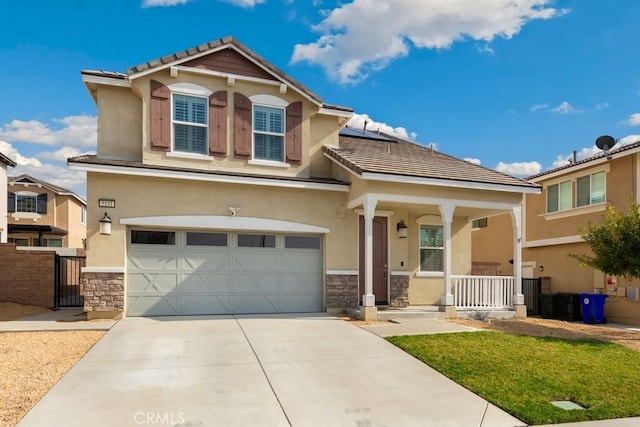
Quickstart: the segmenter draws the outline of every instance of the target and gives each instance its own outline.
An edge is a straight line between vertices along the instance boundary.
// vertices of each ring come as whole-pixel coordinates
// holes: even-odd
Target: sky
[[[439,151],[522,178],[565,164],[575,150],[580,160],[597,154],[596,137],[611,134],[620,145],[640,141],[640,62],[638,29],[640,2],[636,0],[250,0],[112,0],[108,1],[34,0],[24,1],[0,0],[0,151],[16,160],[19,166],[8,171],[10,176],[26,173],[86,196],[86,174],[66,168],[66,158],[96,151],[97,108],[82,82],[80,71],[86,69],[126,72],[129,67],[229,35],[319,95],[325,103],[351,107],[355,113],[350,126],[376,129],[434,147]]]

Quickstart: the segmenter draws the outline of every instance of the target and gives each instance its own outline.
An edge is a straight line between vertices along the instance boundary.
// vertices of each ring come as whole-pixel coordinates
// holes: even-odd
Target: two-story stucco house
[[[7,190],[8,230],[8,241],[19,246],[44,247],[84,248],[86,233],[86,202],[74,192],[33,177],[26,174],[8,178]]]
[[[543,187],[542,194],[526,194],[523,212],[523,248],[522,259],[523,275],[529,277],[550,277],[550,289],[545,290],[554,293],[601,293],[609,295],[605,303],[605,316],[609,321],[631,324],[640,324],[640,304],[635,287],[629,291],[629,285],[640,286],[640,281],[629,283],[626,279],[606,277],[602,273],[581,265],[568,254],[591,254],[590,249],[580,236],[580,231],[588,222],[599,223],[608,206],[613,206],[621,212],[627,212],[627,200],[640,201],[640,141],[579,161],[572,160],[567,165],[527,178],[531,182]],[[501,246],[503,242],[511,238],[510,219],[503,215],[487,218],[485,226],[473,231],[473,261],[480,263],[495,263],[504,274],[513,274],[515,266],[509,263],[513,256]]]
[[[7,243],[7,215],[8,201],[6,195],[0,195],[0,243]],[[2,153],[0,153],[0,188],[6,191],[7,185],[7,167],[14,167],[18,164],[14,160]]]
[[[127,72],[82,71],[82,79],[98,108],[98,154],[69,158],[69,168],[88,172],[88,221],[87,266],[84,270],[85,308],[90,317],[111,316],[124,311],[127,316],[335,311],[360,307],[360,317],[373,318],[379,306],[437,305],[450,316],[466,306],[517,309],[523,304],[517,281],[512,277],[487,279],[481,284],[471,278],[471,222],[497,212],[513,212],[517,231],[523,194],[540,192],[538,186],[434,151],[424,146],[367,130],[344,127],[352,114],[352,109],[330,104],[231,37],[224,38],[130,68]],[[520,244],[516,239],[508,245],[514,258],[519,260]]]

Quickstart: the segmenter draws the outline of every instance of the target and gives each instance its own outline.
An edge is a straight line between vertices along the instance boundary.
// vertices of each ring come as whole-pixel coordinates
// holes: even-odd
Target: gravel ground
[[[549,319],[531,318],[518,320],[500,320],[492,319],[490,322],[486,321],[457,319],[452,322],[477,328],[495,330],[508,333],[529,335],[536,336],[544,336],[571,339],[597,339],[616,343],[640,352],[640,332],[626,329],[612,327],[605,325],[588,325],[577,322],[569,322]]]
[[[14,426],[69,370],[103,335],[105,331],[45,331],[41,332],[0,332],[0,426]],[[42,313],[49,310],[43,308],[9,303],[0,303],[0,321],[10,320]]]

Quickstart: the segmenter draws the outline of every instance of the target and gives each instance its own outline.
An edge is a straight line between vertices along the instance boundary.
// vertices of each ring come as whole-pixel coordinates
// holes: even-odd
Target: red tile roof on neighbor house
[[[342,132],[339,139],[339,147],[327,146],[323,147],[324,152],[331,158],[357,174],[370,173],[412,178],[442,180],[445,186],[447,181],[453,181],[516,187],[530,191],[539,189],[538,185],[496,171],[437,151],[423,145],[385,135],[381,138],[377,137],[371,138],[354,136],[354,131],[346,135]]]

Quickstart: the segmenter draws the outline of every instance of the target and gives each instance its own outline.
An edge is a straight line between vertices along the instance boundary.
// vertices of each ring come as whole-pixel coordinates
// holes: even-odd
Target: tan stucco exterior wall
[[[502,275],[514,275],[513,266],[509,261],[514,258],[513,223],[511,212],[487,218],[487,227],[477,229],[472,231],[472,260],[475,262],[481,262],[500,263]]]
[[[138,160],[142,159],[142,148],[141,144],[142,136],[142,104],[139,97],[133,94],[130,89],[110,86],[99,86],[97,94],[98,122],[98,145],[97,152],[98,156],[111,159]]]
[[[90,209],[88,237],[87,264],[94,267],[125,267],[126,227],[120,224],[120,218],[151,216],[192,215],[229,215],[228,206],[240,207],[239,216],[282,220],[329,228],[325,241],[325,263],[327,269],[357,269],[357,215],[340,209],[346,193],[329,191],[316,191],[274,187],[228,184],[158,178],[136,177],[134,181],[130,177],[105,174],[89,173],[88,184],[89,206],[97,206],[99,198],[116,199],[116,208],[106,210]],[[105,210],[112,219],[112,236],[99,235],[99,220]]]

